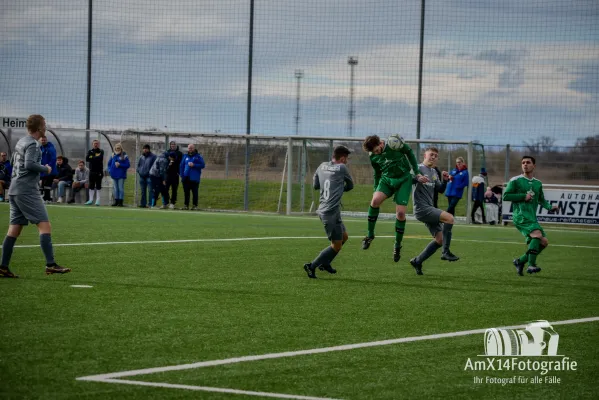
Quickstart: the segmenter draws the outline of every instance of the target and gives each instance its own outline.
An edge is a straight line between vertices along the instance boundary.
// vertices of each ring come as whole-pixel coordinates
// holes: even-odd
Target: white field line
[[[164,383],[165,382],[153,382],[117,379],[123,377],[127,377],[173,371],[194,369],[228,364],[298,356],[348,350],[427,340],[430,340],[484,333],[487,329],[479,329],[439,334],[428,335],[354,344],[289,352],[275,353],[253,356],[236,357],[227,359],[207,361],[189,364],[144,369],[81,377],[75,379],[82,381],[88,381],[124,384],[140,386],[170,388],[197,391],[215,392],[285,399],[312,400],[335,400],[337,399],[266,392],[259,392],[234,389]],[[588,318],[575,319],[552,322],[551,325],[563,325],[599,321],[599,317],[590,317]],[[508,326],[504,329],[514,329],[523,328],[527,325]]]
[[[291,357],[357,349],[382,346],[419,341],[432,340],[478,334],[484,333],[488,328],[477,329],[445,333],[393,339],[336,346],[322,348],[257,355],[237,357],[218,360],[205,361],[194,363],[126,371],[104,374],[88,376],[76,378],[77,380],[94,381],[104,381],[104,380],[174,371],[193,369],[245,362]],[[599,321],[599,317],[590,317],[586,318],[574,319],[551,322],[550,325],[562,325],[582,323]],[[526,324],[512,326],[500,327],[504,329],[517,329],[526,327]]]
[[[85,246],[120,245],[153,244],[166,244],[189,243],[214,242],[260,241],[279,240],[313,240],[315,239],[326,240],[325,236],[306,236],[304,237],[257,237],[235,238],[192,239],[170,240],[146,241],[122,241],[100,242],[64,243],[53,244],[54,247]],[[475,240],[454,238],[452,241],[463,242],[488,243],[495,243],[515,245],[524,245],[524,241],[518,242],[490,240]],[[586,248],[587,249],[599,249],[599,246],[570,245],[562,244],[551,244],[551,247]],[[429,236],[410,236],[406,235],[403,239],[432,240]],[[32,245],[16,245],[15,248],[38,248],[40,244]],[[377,238],[394,238],[394,236],[377,236]],[[362,238],[362,236],[349,236],[352,238]]]
[[[191,216],[196,215],[219,215],[235,217],[268,218],[298,219],[307,220],[316,220],[316,217],[312,215],[283,215],[276,213],[241,212],[213,211],[195,211],[193,212],[181,210],[161,210],[130,208],[118,208],[96,207],[69,205],[68,208],[91,210],[108,210],[116,212],[130,211],[154,213],[169,213],[186,214]],[[571,232],[582,233],[599,234],[599,229],[587,228],[562,227],[558,228],[543,228],[547,232],[562,232],[566,230]],[[463,224],[455,224],[461,228],[484,229],[498,229],[498,226],[473,225]],[[365,218],[353,217],[344,217],[344,222],[359,222],[363,223]],[[394,223],[392,218],[388,219],[381,219],[378,223]],[[409,221],[416,221],[413,215],[407,215]],[[53,204],[55,205],[46,205],[52,207],[65,207],[65,205]],[[0,202],[0,207],[4,204]],[[7,207],[9,203],[4,203]],[[551,226],[558,224],[548,224]]]
[[[99,382],[125,384],[141,386],[157,387],[189,390],[196,391],[200,391],[225,393],[275,398],[286,399],[311,400],[336,400],[338,399],[306,396],[278,393],[250,391],[234,389],[199,386],[176,384],[172,384],[160,382],[135,381],[133,380],[109,379],[104,379],[102,380],[95,380]],[[78,378],[79,380],[83,380],[82,378]]]

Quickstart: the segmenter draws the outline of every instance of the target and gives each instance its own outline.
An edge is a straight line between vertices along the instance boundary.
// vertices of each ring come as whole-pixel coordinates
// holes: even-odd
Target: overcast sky
[[[421,138],[477,140],[484,144],[520,144],[545,135],[554,138],[557,144],[570,145],[578,138],[599,134],[599,0],[539,1],[427,0],[426,8]],[[302,69],[299,131],[301,135],[344,136],[348,134],[350,71],[347,56],[358,57],[355,73],[355,136],[400,132],[407,138],[416,138],[420,12],[420,1],[379,0],[375,1],[339,0],[255,0],[254,42],[251,133],[287,136],[295,133],[296,89],[295,69]],[[153,0],[94,0],[91,128],[158,128],[165,131],[245,133],[248,64],[249,0]],[[42,112],[52,126],[85,127],[88,10],[84,0],[0,0],[0,116],[20,117]]]

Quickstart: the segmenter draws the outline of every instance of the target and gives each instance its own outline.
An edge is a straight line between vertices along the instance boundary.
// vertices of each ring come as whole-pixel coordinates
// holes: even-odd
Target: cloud
[[[503,72],[499,74],[498,88],[516,88],[524,84],[525,78],[524,74],[526,69],[519,67],[507,67]]]
[[[582,66],[574,70],[572,74],[576,77],[568,84],[568,88],[577,92],[584,93],[590,95],[595,101],[599,100],[599,62],[598,64]]]
[[[599,114],[597,107],[599,44],[597,40],[597,1],[574,1],[565,9],[548,0],[532,3],[510,0],[504,2],[431,0],[427,2],[423,94],[425,129],[451,136],[482,133],[494,139],[497,132],[535,130],[528,116],[542,120],[538,125],[551,132],[566,124],[575,125],[567,117],[574,110],[582,110],[576,127],[581,133],[596,130]],[[253,66],[253,129],[273,134],[292,131],[296,91],[295,69],[304,69],[301,92],[304,132],[346,133],[349,98],[349,55],[357,57],[355,89],[357,133],[393,131],[401,127],[414,132],[418,90],[420,3],[382,0],[375,4],[356,0],[322,1],[265,0],[256,3]],[[167,126],[185,130],[244,132],[247,90],[249,3],[245,0],[186,2],[130,0],[124,3],[94,1],[93,52],[92,124],[114,126]],[[0,94],[9,101],[0,104],[0,114],[11,112],[47,111],[63,124],[77,124],[85,118],[87,4],[78,0],[3,2],[0,17]]]
[[[502,50],[492,49],[490,50],[486,50],[479,53],[474,57],[475,60],[486,61],[500,65],[512,65],[517,63],[523,60],[528,54],[527,49],[511,49],[500,51]]]

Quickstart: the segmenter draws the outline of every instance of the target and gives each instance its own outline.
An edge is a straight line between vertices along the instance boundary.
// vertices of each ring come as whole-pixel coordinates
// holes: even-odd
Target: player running
[[[401,255],[401,244],[405,231],[407,206],[411,195],[412,187],[412,169],[416,175],[416,179],[421,183],[426,183],[428,179],[420,174],[416,158],[410,147],[400,137],[401,143],[399,148],[393,149],[377,136],[373,135],[365,138],[362,148],[369,153],[370,159],[374,172],[374,193],[368,211],[368,232],[361,243],[364,250],[368,249],[375,237],[374,231],[381,205],[387,198],[392,197],[396,205],[395,238],[393,257],[394,262],[399,262]]]
[[[304,268],[309,278],[316,278],[315,269],[324,270],[332,274],[338,272],[330,265],[348,239],[348,235],[341,218],[341,200],[343,193],[352,190],[354,186],[352,178],[346,165],[350,151],[346,146],[339,146],[334,149],[332,161],[322,163],[315,172],[313,179],[313,186],[315,190],[320,190],[320,203],[317,212],[324,226],[327,237],[331,241],[331,245],[327,247],[310,263],[305,264]]]
[[[519,275],[522,276],[524,267],[528,264],[527,272],[530,274],[541,272],[541,268],[537,266],[536,261],[537,257],[548,245],[548,240],[546,239],[544,231],[538,222],[537,217],[537,210],[540,205],[551,212],[557,211],[558,205],[551,205],[545,198],[543,193],[541,181],[533,177],[536,164],[535,158],[531,156],[523,156],[521,160],[522,174],[511,179],[506,188],[503,195],[503,200],[512,202],[513,212],[513,223],[520,233],[525,236],[528,249],[525,254],[512,261]]]
[[[443,171],[440,177],[437,171],[435,165],[438,158],[438,149],[434,147],[429,147],[425,150],[423,162],[418,167],[420,174],[427,178],[428,182],[422,183],[415,180],[416,186],[414,193],[414,214],[417,220],[425,224],[434,238],[417,257],[411,258],[410,263],[419,275],[423,275],[422,270],[422,264],[438,250],[443,245],[442,260],[453,261],[460,260],[450,250],[450,246],[454,221],[453,215],[447,212],[434,207],[434,192],[443,193],[449,179],[449,172]]]

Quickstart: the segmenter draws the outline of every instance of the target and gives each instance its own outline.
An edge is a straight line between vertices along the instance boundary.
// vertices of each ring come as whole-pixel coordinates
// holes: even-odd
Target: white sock
[[[96,189],[92,189],[90,195],[90,199],[92,202],[96,193]]]

